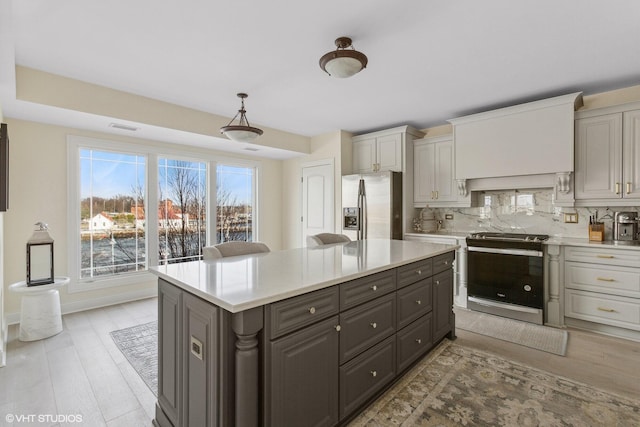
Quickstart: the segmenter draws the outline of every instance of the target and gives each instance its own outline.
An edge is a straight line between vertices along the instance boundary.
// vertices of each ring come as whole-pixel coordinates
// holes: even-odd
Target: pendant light
[[[321,68],[330,75],[334,77],[343,78],[351,77],[359,72],[366,67],[368,61],[367,56],[353,48],[351,39],[347,37],[339,37],[335,42],[337,49],[322,56],[319,62]]]
[[[241,108],[228,125],[221,128],[220,132],[232,140],[238,142],[252,142],[259,136],[263,134],[262,130],[258,128],[250,126],[250,125],[246,117],[246,111],[244,105],[244,99],[249,96],[245,93],[238,93],[237,95],[241,100]],[[232,125],[233,121],[238,117],[239,114],[240,116],[238,125]]]

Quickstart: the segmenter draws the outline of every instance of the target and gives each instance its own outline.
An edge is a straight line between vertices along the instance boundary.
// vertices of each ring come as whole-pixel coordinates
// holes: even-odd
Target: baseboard
[[[119,304],[157,296],[157,287],[153,287],[153,288],[121,293],[78,301],[70,302],[71,303],[61,304],[61,311],[63,315],[67,314]],[[20,312],[15,312],[6,314],[6,324],[17,324],[20,320]]]

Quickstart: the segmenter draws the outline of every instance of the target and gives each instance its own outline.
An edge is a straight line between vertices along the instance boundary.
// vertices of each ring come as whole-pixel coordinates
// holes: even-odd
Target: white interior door
[[[334,210],[334,168],[332,160],[322,163],[310,164],[302,167],[302,246],[306,246],[306,236],[313,235],[324,232],[335,233]]]

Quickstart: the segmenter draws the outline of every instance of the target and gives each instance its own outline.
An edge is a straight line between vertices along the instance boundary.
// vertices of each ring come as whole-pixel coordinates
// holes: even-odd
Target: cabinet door
[[[433,168],[434,160],[434,145],[430,143],[419,142],[414,144],[414,204],[423,204],[428,203],[433,195],[434,182],[433,181],[434,172]]]
[[[615,199],[621,197],[622,187],[622,113],[612,114],[576,120],[575,169],[575,199]]]
[[[339,372],[338,353],[339,334],[335,329],[339,319],[335,316],[329,319],[274,341],[270,343],[270,356],[271,377],[267,386],[268,394],[265,398],[270,410],[266,425],[277,426],[331,426],[338,423],[338,376]]]
[[[218,410],[220,397],[216,388],[219,382],[218,357],[216,351],[220,348],[217,324],[217,317],[219,308],[185,292],[183,298],[183,335],[184,339],[183,372],[183,402],[182,421],[184,426],[212,426],[218,424]]]
[[[452,314],[453,306],[453,274],[452,270],[448,270],[433,276],[433,319],[434,331],[433,336],[434,342],[438,341],[444,336],[451,331],[453,327],[452,322],[453,318]]]
[[[623,189],[625,198],[636,198],[640,199],[640,110],[625,112],[623,117],[624,125],[623,154],[624,167],[623,169],[624,177],[623,181],[624,187]]]
[[[435,145],[434,180],[434,188],[436,192],[436,201],[443,202],[456,201],[457,197],[456,187],[454,183],[455,174],[454,173],[454,158],[453,141],[440,142]]]
[[[180,411],[182,399],[182,342],[181,338],[182,318],[182,290],[159,279],[158,284],[158,341],[159,346],[158,361],[158,405],[165,414],[156,414],[156,418],[161,419],[165,417],[176,427],[182,425],[180,421]]]
[[[374,171],[374,166],[377,162],[376,157],[376,141],[375,137],[370,139],[366,139],[353,142],[353,173],[366,173]]]
[[[402,134],[398,133],[392,135],[376,138],[377,152],[377,160],[378,166],[377,171],[393,171],[402,172],[403,168],[402,155],[403,155],[402,144]]]

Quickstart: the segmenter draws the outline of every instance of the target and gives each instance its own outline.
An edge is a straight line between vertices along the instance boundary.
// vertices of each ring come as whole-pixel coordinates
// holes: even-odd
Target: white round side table
[[[27,286],[25,281],[15,283],[9,286],[10,291],[22,294],[19,339],[21,341],[33,341],[43,339],[58,334],[63,330],[62,323],[59,293],[58,289],[69,283],[70,279],[67,277],[55,277],[52,284],[32,286]]]

